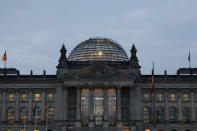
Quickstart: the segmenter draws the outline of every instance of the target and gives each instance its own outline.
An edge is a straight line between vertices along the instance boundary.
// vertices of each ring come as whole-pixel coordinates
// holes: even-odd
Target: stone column
[[[133,95],[133,91],[132,88],[134,87],[129,87],[129,120],[132,121],[132,117],[133,107],[133,97],[132,99]]]
[[[77,120],[76,127],[80,127],[81,125],[81,120],[80,122],[81,119],[80,110],[81,96],[81,87],[77,87],[77,91],[76,100],[76,118]]]
[[[41,96],[42,103],[41,108],[41,121],[44,121],[45,119],[45,108],[46,100],[45,102],[46,99],[45,94],[45,90],[43,88]]]
[[[165,118],[166,122],[169,122],[169,116],[168,111],[169,113],[168,108],[169,110],[168,104],[169,106],[168,101],[168,90],[166,90],[168,89],[164,90],[165,95],[164,93],[165,108]]]
[[[66,115],[67,107],[66,109],[67,105],[66,106],[67,102],[66,104],[67,97],[66,99],[67,95],[67,88],[60,84],[58,86],[57,84],[54,88],[55,100],[55,105],[54,105],[56,108],[55,107],[54,121],[55,119],[56,123],[66,125],[66,121],[65,121],[67,118],[67,113]]]
[[[19,90],[16,90],[16,108],[15,112],[16,110],[15,115],[16,119],[15,119],[18,123],[20,120],[20,105],[18,104],[20,104],[19,100],[20,94],[19,95]]]
[[[33,98],[33,89],[29,89],[29,96],[28,94],[29,97],[28,102],[29,100],[28,113],[28,121],[31,121],[29,122],[33,121],[33,113],[32,115],[33,111],[32,112],[33,108],[32,104]]]
[[[94,88],[92,87],[90,87],[90,105],[89,109],[90,115],[89,127],[94,127],[94,116],[93,112],[94,108]]]
[[[68,120],[68,87],[65,87],[64,90],[64,96],[63,94],[64,98],[64,102],[65,106],[63,107],[65,107],[64,112],[64,120]]]
[[[104,88],[104,127],[108,127],[108,88],[106,85]]]
[[[116,88],[117,90],[117,117],[118,125],[116,126],[120,126],[121,124],[121,87],[120,86]]]
[[[8,90],[4,89],[2,90],[3,92],[2,91],[3,95],[3,99],[2,112],[2,121],[5,122],[7,121],[7,116],[6,118],[7,114],[7,98],[6,100],[7,96],[6,91]]]

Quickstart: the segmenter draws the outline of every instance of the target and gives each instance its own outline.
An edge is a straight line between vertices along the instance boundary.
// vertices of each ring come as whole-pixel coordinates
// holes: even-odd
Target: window
[[[108,88],[108,118],[110,126],[115,126],[116,122],[116,89],[114,88]]]
[[[14,123],[15,117],[15,113],[13,108],[8,108],[7,114],[8,113],[7,115],[8,119],[8,123]]]
[[[151,99],[150,94],[148,93],[144,93],[144,100],[146,101],[150,101]]]
[[[190,99],[189,94],[188,93],[184,93],[183,96],[183,100],[184,102],[188,102]]]
[[[49,101],[53,101],[54,99],[54,93],[48,93],[48,99]]]
[[[157,101],[163,101],[163,94],[159,93],[157,95]]]
[[[158,107],[160,108],[157,108],[156,113],[157,122],[160,123],[163,121],[164,121],[164,109],[162,107]]]
[[[28,95],[27,93],[22,93],[21,96],[21,100],[23,101],[27,101]]]
[[[150,129],[145,129],[145,131],[150,131]]]
[[[23,122],[27,121],[28,117],[28,112],[27,108],[22,108],[20,114],[21,121]]]
[[[177,111],[175,107],[171,107],[169,110],[169,118],[170,122],[175,123],[177,120]]]
[[[14,101],[14,93],[9,93],[8,96],[8,100],[11,101],[9,102]]]
[[[188,107],[184,107],[183,110],[182,115],[182,119],[184,123],[189,123],[190,119],[190,109]]]
[[[83,126],[87,126],[88,125],[89,117],[89,112],[90,98],[90,90],[87,88],[82,88],[81,95],[81,121],[82,119],[81,124]]]
[[[151,116],[150,112],[150,108],[148,107],[144,107],[144,123],[149,123],[150,121],[150,114]]]
[[[171,93],[170,96],[170,101],[175,102],[176,100],[176,94],[175,93]]]
[[[35,93],[34,96],[34,101],[39,101],[40,99],[40,93]]]
[[[53,107],[49,107],[47,110],[48,114],[47,115],[49,124],[50,122],[51,124],[54,118],[54,108]]]

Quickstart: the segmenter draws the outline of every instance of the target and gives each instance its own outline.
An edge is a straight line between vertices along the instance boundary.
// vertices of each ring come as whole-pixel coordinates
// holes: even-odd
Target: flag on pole
[[[2,61],[5,61],[3,62],[7,61],[7,57],[6,50],[2,58]]]
[[[190,49],[189,52],[188,58],[189,64],[189,68],[191,68],[191,60]]]
[[[45,115],[47,118],[47,111],[48,107],[47,106],[47,102],[45,105]]]
[[[35,118],[36,112],[37,102],[36,104],[35,102],[33,111],[33,115]]]
[[[154,96],[154,61],[153,63],[152,76],[152,96]]]

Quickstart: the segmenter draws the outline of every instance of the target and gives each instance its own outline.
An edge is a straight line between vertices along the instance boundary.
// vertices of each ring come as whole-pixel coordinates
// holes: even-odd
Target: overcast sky
[[[189,67],[188,60],[189,49],[191,52],[191,57],[192,67],[196,67],[197,63],[197,0],[69,0],[0,0],[0,56],[2,57],[6,49],[8,58],[7,67],[13,67],[19,69],[22,74],[29,74],[31,68],[34,72],[34,74],[42,74],[43,65],[48,74],[56,74],[56,67],[60,55],[59,50],[64,42],[68,51],[67,56],[77,44],[91,37],[106,37],[114,40],[121,44],[126,51],[129,57],[132,44],[134,42],[138,51],[137,55],[141,66],[142,74],[151,74],[152,62],[155,61],[155,70],[156,74],[163,74],[165,68],[168,72],[168,74],[175,74],[177,69],[181,67]],[[5,65],[1,60],[0,64],[1,68]]]

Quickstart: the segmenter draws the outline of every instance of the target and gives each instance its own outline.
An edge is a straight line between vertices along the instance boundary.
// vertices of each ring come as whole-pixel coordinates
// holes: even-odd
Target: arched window
[[[47,109],[48,113],[47,116],[48,114],[47,118],[48,116],[48,122],[51,123],[53,122],[54,118],[54,107],[50,107]]]
[[[156,114],[157,122],[160,123],[164,121],[164,108],[162,107],[160,107],[156,109]]]
[[[148,107],[144,107],[144,113],[143,111],[144,119],[144,123],[150,123],[151,118],[150,115],[151,117],[150,108]]]
[[[189,123],[190,121],[190,111],[189,107],[184,107],[183,110],[182,115],[182,119],[184,123]]]
[[[8,107],[7,113],[8,123],[14,123],[15,117],[15,113],[14,108],[10,107],[9,109]]]
[[[177,120],[177,111],[175,107],[171,107],[169,110],[169,118],[170,122],[175,123]]]
[[[21,123],[22,122],[24,122],[22,123],[27,122],[28,116],[28,109],[26,108],[22,108],[20,112]]]

